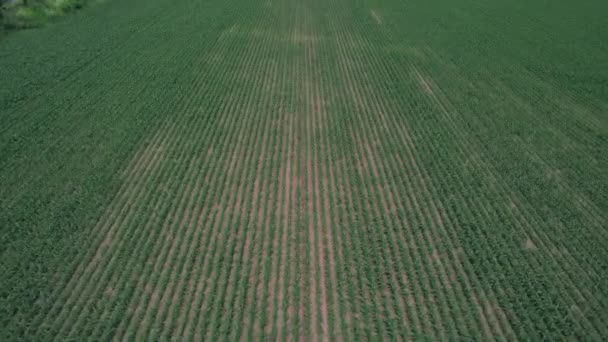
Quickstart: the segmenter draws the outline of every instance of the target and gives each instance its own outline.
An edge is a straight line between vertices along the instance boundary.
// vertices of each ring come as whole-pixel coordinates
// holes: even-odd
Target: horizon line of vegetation
[[[91,2],[88,0],[0,0],[0,37],[10,32],[25,29],[42,27],[52,20],[73,11],[81,9]]]

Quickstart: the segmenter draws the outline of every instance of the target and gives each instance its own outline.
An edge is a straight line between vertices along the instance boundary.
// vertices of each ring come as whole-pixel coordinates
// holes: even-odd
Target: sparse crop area
[[[608,334],[608,204],[608,3],[602,0],[549,2],[540,0],[410,0],[107,0],[69,15],[41,29],[14,32],[0,40],[0,340],[170,340],[174,341],[261,340],[606,340]]]

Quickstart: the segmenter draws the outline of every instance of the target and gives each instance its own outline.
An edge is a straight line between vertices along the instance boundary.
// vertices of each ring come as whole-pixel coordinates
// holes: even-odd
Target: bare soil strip
[[[229,205],[230,211],[225,212],[229,215],[225,219],[223,231],[229,232],[216,256],[225,261],[225,265],[214,261],[216,274],[213,278],[213,285],[209,292],[212,296],[210,304],[203,315],[201,330],[205,332],[206,339],[217,339],[219,324],[210,324],[220,321],[221,313],[225,311],[227,302],[232,294],[234,286],[235,255],[235,249],[239,241],[243,241],[243,235],[245,230],[241,225],[242,216],[238,214],[244,204],[252,184],[245,181],[245,177],[255,168],[254,155],[259,154],[259,146],[263,140],[258,138],[265,133],[263,126],[270,121],[257,120],[256,114],[250,111],[254,98],[255,92],[250,91],[241,113],[254,118],[254,125],[248,135],[244,138],[239,137],[245,145],[244,153],[238,159],[244,159],[234,179],[234,188],[230,191],[237,194],[233,203]],[[257,85],[261,84],[261,79],[257,79]]]
[[[201,316],[204,311],[207,307],[211,275],[208,273],[211,271],[212,263],[217,246],[222,241],[221,218],[225,211],[229,211],[230,207],[227,203],[231,203],[235,193],[234,189],[231,191],[226,191],[220,192],[221,196],[213,213],[210,213],[212,217],[212,227],[209,233],[209,243],[205,249],[202,263],[203,267],[200,278],[197,283],[202,285],[202,289],[197,288],[195,299],[191,305],[195,305],[194,310],[202,313],[197,315],[190,315],[183,332],[189,337],[193,332],[195,339],[201,339],[199,327]],[[227,155],[229,159],[229,164],[225,169],[221,169],[223,173],[221,183],[217,186],[224,189],[230,187],[230,182],[241,158],[237,157],[243,153],[244,144],[243,139],[239,139],[238,136],[249,122],[250,115],[242,124],[239,130],[235,130],[235,136],[236,144],[232,145],[232,151],[231,155]],[[232,120],[238,119],[234,113],[236,104],[233,102],[231,106],[225,109],[226,116],[230,116]],[[231,111],[235,115],[229,115]]]
[[[289,123],[287,133],[283,135],[286,140],[283,145],[286,148],[285,155],[280,158],[281,164],[285,163],[284,167],[279,168],[279,190],[282,195],[281,205],[277,206],[276,217],[275,236],[272,249],[274,253],[281,252],[273,258],[272,257],[271,274],[268,284],[268,305],[262,309],[267,311],[266,315],[267,319],[264,330],[265,336],[272,336],[273,326],[276,323],[271,319],[273,316],[273,304],[276,300],[275,296],[275,288],[279,288],[276,295],[284,297],[283,290],[283,282],[279,274],[272,273],[277,269],[280,273],[283,268],[280,261],[284,260],[287,246],[282,242],[286,239],[287,221],[289,213],[289,208],[290,192],[292,187],[291,182],[291,142],[293,138],[293,129],[294,131],[293,119],[289,113],[285,113],[286,119]]]
[[[243,327],[239,327],[242,335],[237,337],[244,341],[249,336],[253,324],[250,313],[256,312],[256,303],[262,301],[262,297],[258,287],[264,280],[263,274],[258,274],[258,268],[262,267],[261,263],[265,260],[268,236],[268,226],[265,222],[270,213],[267,209],[273,201],[270,181],[276,177],[267,178],[267,176],[274,172],[275,160],[278,151],[277,147],[283,131],[281,124],[281,111],[270,113],[269,125],[265,131],[270,132],[271,140],[264,143],[258,165],[253,193],[253,201],[258,205],[252,209],[257,214],[252,222],[252,228],[255,232],[254,241],[254,248],[251,254],[244,254],[242,261],[243,264],[251,262],[245,304],[241,310]],[[269,94],[264,102],[264,109],[269,108],[274,95],[280,87],[279,76],[277,62],[270,66],[270,75],[266,80],[264,87]],[[231,330],[237,330],[233,325]],[[257,257],[257,261],[250,261]],[[267,149],[271,151],[268,156]],[[247,240],[245,250],[249,242]]]
[[[374,9],[370,10],[370,14],[376,23],[376,24],[381,25],[383,24],[383,21],[381,17]]]
[[[167,303],[172,284],[169,284],[162,290],[161,286],[167,285],[161,280],[168,278],[175,279],[175,276],[171,276],[176,270],[174,262],[177,253],[184,253],[186,249],[187,244],[182,241],[183,235],[181,232],[184,228],[183,226],[186,221],[187,211],[180,213],[182,209],[191,206],[195,198],[196,192],[190,191],[185,189],[193,188],[200,189],[200,183],[190,184],[192,175],[188,175],[189,180],[187,184],[184,188],[181,199],[173,214],[167,216],[164,226],[171,227],[177,225],[177,229],[165,236],[167,237],[171,236],[171,243],[167,242],[164,246],[167,250],[162,252],[160,255],[164,255],[164,260],[157,258],[154,268],[153,274],[158,276],[154,285],[150,279],[145,287],[153,287],[151,298],[154,299],[147,302],[143,314],[144,319],[139,323],[141,328],[147,327],[153,323],[151,316],[156,314],[158,311],[162,311]],[[190,168],[195,174],[197,161],[194,159]],[[184,233],[187,237],[191,232],[190,228]],[[141,330],[139,330],[136,338],[140,337]]]
[[[316,164],[317,170],[317,191],[323,194],[323,216],[325,219],[325,236],[326,244],[322,247],[328,250],[328,264],[330,279],[330,288],[332,295],[333,317],[336,322],[340,321],[338,285],[336,266],[337,260],[334,251],[337,250],[340,254],[340,245],[334,243],[333,236],[331,206],[329,195],[330,188],[329,177],[326,171],[326,162],[323,160],[318,160]],[[315,94],[319,101],[316,102],[318,106],[316,111],[317,117],[317,127],[321,140],[319,143],[321,150],[331,151],[331,147],[324,139],[326,133],[327,119],[327,114],[325,109],[326,99],[322,97],[319,83],[323,80],[318,80],[315,84]],[[336,323],[334,327],[334,335],[326,337],[331,338],[342,338],[341,325]],[[318,171],[319,164],[321,164],[323,173],[321,175]],[[319,179],[322,179],[323,186],[319,186]],[[326,156],[317,157],[320,158],[325,157],[327,161],[331,160]],[[325,282],[322,286],[325,287]]]
[[[278,220],[278,222],[282,222],[277,227],[281,233],[280,248],[281,252],[279,260],[278,271],[278,276],[276,280],[278,288],[276,300],[276,316],[275,329],[279,335],[284,332],[285,327],[282,322],[285,322],[285,314],[282,303],[286,300],[286,281],[285,274],[289,265],[287,258],[287,254],[290,244],[288,243],[288,239],[290,224],[290,209],[293,204],[291,201],[291,193],[294,193],[292,189],[291,164],[292,148],[290,143],[288,143],[287,158],[285,170],[285,190],[283,206],[281,216],[282,220]],[[290,127],[292,124],[292,120],[290,120]],[[290,139],[291,137],[291,126],[290,129]]]
[[[329,339],[328,308],[328,301],[326,285],[327,282],[326,277],[327,272],[326,269],[328,265],[326,263],[325,251],[326,247],[323,241],[322,233],[330,229],[328,225],[323,229],[321,198],[322,194],[320,183],[319,165],[318,154],[314,161],[314,187],[315,201],[316,223],[315,234],[316,254],[318,258],[318,265],[320,281],[319,280],[320,294],[321,328],[321,339]],[[314,135],[319,125],[318,118],[319,108],[315,108],[315,112],[308,114],[312,116],[313,123],[312,124],[313,130],[312,134]],[[319,107],[319,99],[314,101]],[[316,140],[313,146],[317,144]]]
[[[290,179],[289,185],[291,186],[289,204],[290,202],[289,215],[289,220],[284,223],[289,224],[285,228],[289,234],[286,238],[285,242],[288,249],[288,256],[287,260],[288,264],[289,277],[284,279],[287,287],[284,291],[287,292],[287,298],[283,304],[287,311],[286,324],[282,332],[279,336],[284,336],[291,340],[294,337],[296,316],[295,292],[297,284],[296,271],[296,265],[298,261],[297,257],[297,250],[298,246],[295,239],[297,232],[297,224],[296,220],[297,208],[298,179],[297,175],[298,171],[296,167],[298,155],[294,152],[297,145],[298,134],[296,130],[292,126],[293,137],[289,144],[290,153],[288,153],[290,171],[286,173]],[[294,125],[296,121],[292,116],[289,124]]]

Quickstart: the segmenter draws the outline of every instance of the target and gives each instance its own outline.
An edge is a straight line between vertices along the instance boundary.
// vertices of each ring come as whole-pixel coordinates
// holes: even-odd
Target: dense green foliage
[[[412,0],[133,0],[101,2],[42,29],[19,31],[0,40],[0,316],[0,340],[92,339],[202,340],[331,336],[347,340],[392,338],[465,339],[563,339],[600,340],[608,335],[608,90],[606,1],[548,3],[542,0]]]
[[[53,18],[83,7],[89,0],[8,0],[6,1],[0,1],[0,34],[16,29],[38,27],[43,25]]]

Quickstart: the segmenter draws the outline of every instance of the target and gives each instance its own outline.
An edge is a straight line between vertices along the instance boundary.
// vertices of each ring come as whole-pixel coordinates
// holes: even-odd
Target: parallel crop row
[[[4,123],[0,134],[0,170],[1,222],[10,227],[2,235],[6,279],[2,279],[8,337],[60,340],[290,340],[466,339],[489,340],[582,338],[599,339],[606,335],[606,225],[606,158],[599,150],[606,150],[606,102],[595,92],[569,89],[529,57],[540,53],[530,46],[538,25],[559,29],[546,18],[540,25],[514,7],[495,22],[487,19],[499,2],[451,1],[286,0],[170,1],[135,1],[140,11],[120,11],[110,3],[97,10],[121,28],[97,29],[101,37],[39,77],[41,86],[27,85],[14,70],[6,73],[15,83],[15,88],[0,92]],[[18,229],[35,219],[49,219],[49,228],[24,230],[34,247],[27,249]],[[528,57],[503,48],[499,43],[510,34],[530,50]],[[557,46],[551,63],[568,67],[569,54]],[[536,37],[547,50],[559,40],[555,35]],[[102,25],[93,17],[74,21],[73,26]],[[606,51],[586,42],[579,44],[594,56]],[[513,22],[526,26],[512,33],[497,30]],[[28,277],[18,258],[26,265],[42,265]],[[85,44],[84,33],[73,34],[70,43]],[[494,54],[493,47],[502,52],[489,64],[483,53]],[[54,49],[34,65],[64,53]],[[31,102],[18,95],[20,89],[31,91]],[[480,49],[465,50],[450,37]],[[59,69],[70,71],[57,80]],[[60,26],[57,34],[70,35]]]

